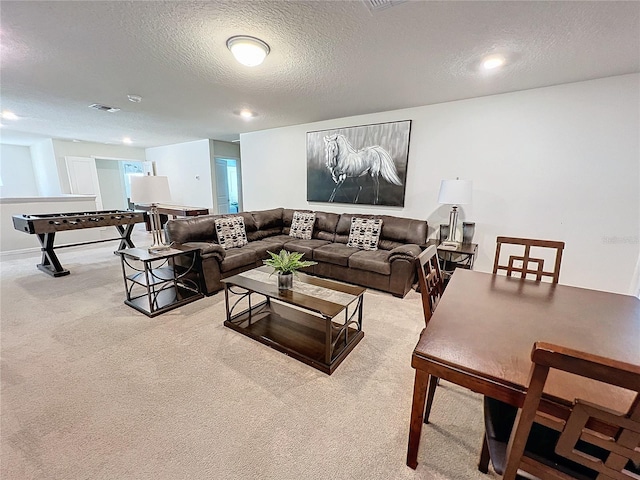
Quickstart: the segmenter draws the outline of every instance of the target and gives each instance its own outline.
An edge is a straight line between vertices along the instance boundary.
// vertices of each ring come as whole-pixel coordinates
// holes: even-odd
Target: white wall
[[[211,154],[209,146],[209,140],[201,140],[185,143],[146,149],[146,160],[155,162],[156,168],[156,174],[168,177],[173,204],[179,205],[214,209],[214,197],[211,183],[212,175],[210,163]]]
[[[126,197],[123,172],[121,162],[112,160],[97,159],[95,160],[102,203],[103,210],[110,210],[127,209]]]
[[[261,131],[241,135],[244,203],[246,211],[280,206],[340,212],[380,213],[428,219],[432,236],[438,224],[448,222],[449,207],[437,204],[440,180],[458,177],[474,181],[473,204],[461,208],[460,220],[476,221],[475,242],[480,245],[475,270],[491,271],[497,235],[517,236],[566,241],[560,283],[632,294],[634,269],[640,253],[640,141],[640,75],[633,74],[532,90]],[[311,131],[407,119],[412,121],[405,204],[404,208],[315,203],[306,202],[306,132]]]
[[[50,138],[34,144],[30,148],[33,168],[35,179],[38,189],[39,196],[54,196],[59,195],[64,191],[61,189],[59,169],[56,164],[53,142]],[[64,192],[69,193],[71,189],[67,188]],[[65,178],[68,186],[68,181],[65,174]]]
[[[38,188],[35,179],[31,156],[30,148],[26,146],[0,144],[0,176],[3,184],[0,188],[0,197],[25,197],[38,195]]]
[[[49,161],[54,161],[57,169],[60,180],[60,188],[63,193],[71,193],[65,159],[66,156],[111,158],[145,161],[145,149],[122,145],[109,145],[100,143],[88,142],[77,142],[53,139],[52,141],[54,152],[54,157]]]

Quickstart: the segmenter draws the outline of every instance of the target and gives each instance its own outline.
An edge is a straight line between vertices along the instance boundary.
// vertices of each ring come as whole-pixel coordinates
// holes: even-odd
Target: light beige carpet
[[[224,299],[221,293],[151,319],[123,304],[124,288],[119,258],[112,253],[117,242],[57,251],[71,275],[55,279],[35,269],[40,255],[0,261],[1,365],[1,440],[0,475],[2,479],[298,479],[497,479],[495,474],[484,475],[475,470],[482,437],[480,396],[446,382],[437,389],[431,424],[423,429],[418,470],[410,470],[405,463],[414,370],[410,366],[411,354],[423,325],[419,295],[412,291],[404,300],[371,290],[365,296],[363,340],[331,377],[224,327]],[[144,232],[137,232],[136,244],[151,243]]]

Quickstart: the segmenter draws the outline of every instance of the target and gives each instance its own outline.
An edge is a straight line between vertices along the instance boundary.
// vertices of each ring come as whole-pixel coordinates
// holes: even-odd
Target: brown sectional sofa
[[[294,211],[309,211],[277,208],[269,210],[238,213],[244,220],[248,244],[238,248],[225,249],[218,244],[214,221],[223,215],[209,215],[169,220],[165,227],[167,241],[201,248],[204,294],[211,295],[223,288],[222,279],[261,265],[268,256],[267,251],[276,253],[283,249],[305,253],[304,259],[317,261],[317,265],[303,269],[308,273],[389,292],[402,298],[411,288],[414,282],[414,260],[421,252],[419,245],[426,243],[427,221],[383,215],[339,214],[317,211],[311,240],[304,240],[288,236]],[[352,216],[368,218],[381,218],[383,223],[377,250],[367,251],[347,246]]]

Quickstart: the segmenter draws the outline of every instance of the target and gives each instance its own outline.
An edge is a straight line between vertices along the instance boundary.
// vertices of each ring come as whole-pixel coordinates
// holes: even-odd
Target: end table
[[[200,248],[170,248],[162,252],[152,253],[143,248],[130,248],[117,251],[121,258],[122,268],[126,293],[126,299],[124,303],[150,317],[155,316],[203,297],[201,290],[200,271]],[[175,261],[180,256],[180,262]]]
[[[476,253],[477,255],[478,244],[473,243],[461,244],[455,249],[444,248],[437,240],[430,239],[426,244],[420,247],[426,248],[432,245],[436,245],[441,267],[446,285],[453,274],[456,268],[473,269]]]

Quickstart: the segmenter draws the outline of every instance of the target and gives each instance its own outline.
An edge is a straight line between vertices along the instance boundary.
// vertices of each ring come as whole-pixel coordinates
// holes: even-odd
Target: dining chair
[[[552,277],[552,283],[558,283],[563,250],[565,245],[564,242],[499,236],[496,243],[496,251],[494,261],[493,274],[497,274],[500,270],[505,270],[507,276],[512,276],[513,273],[520,273],[520,278],[527,278],[527,275],[535,275],[535,280],[541,281],[543,277]],[[532,247],[555,249],[555,259],[553,271],[544,271],[544,259],[530,256]],[[508,255],[508,261],[505,263],[501,263],[501,252],[503,244],[520,245],[524,246],[524,253],[521,255]],[[532,264],[536,266],[533,269]]]
[[[419,289],[421,294],[425,324],[425,330],[444,291],[444,281],[439,262],[436,245],[432,245],[426,249],[416,258],[415,263],[417,272]],[[430,375],[424,416],[424,423],[429,423],[428,419],[439,378]]]
[[[540,479],[569,480],[607,479],[628,480],[640,478],[640,366],[626,363],[542,342],[536,342],[533,347],[530,380],[521,410],[497,400],[485,397],[484,409],[485,419],[485,441],[482,455],[490,458],[495,470],[505,480],[520,478],[517,471],[526,472]],[[599,388],[618,387],[635,392],[627,413],[617,413],[592,403],[578,399],[564,406],[555,402],[554,414],[540,412],[539,407],[548,374],[553,369],[583,377],[585,382],[600,381]],[[482,470],[483,457],[478,469]]]

